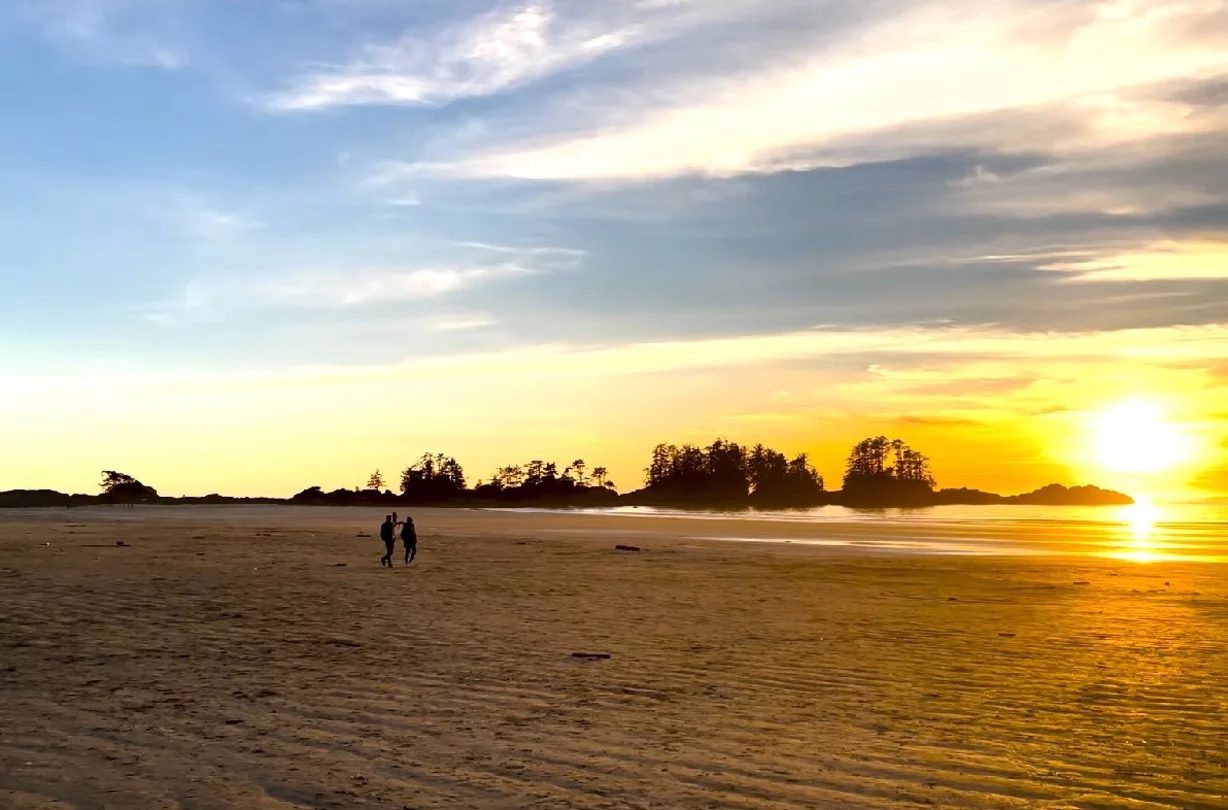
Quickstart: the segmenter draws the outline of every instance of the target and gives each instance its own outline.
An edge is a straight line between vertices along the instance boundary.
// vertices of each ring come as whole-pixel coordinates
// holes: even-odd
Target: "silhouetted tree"
[[[563,476],[573,478],[579,486],[587,486],[588,480],[586,474],[587,465],[583,459],[577,459],[564,470]]]
[[[784,455],[761,444],[749,449],[724,439],[718,439],[704,449],[691,445],[659,445],[654,449],[651,463],[646,472],[647,490],[654,495],[671,499],[729,503],[760,503],[778,505],[811,505],[819,501],[824,491],[824,482],[803,454],[790,461]]]
[[[749,453],[740,445],[718,438],[709,447],[702,449],[694,445],[659,445],[654,449],[651,463],[646,472],[646,481],[649,489],[667,496],[692,499],[730,500],[745,499],[750,488]]]
[[[103,490],[105,494],[112,494],[123,488],[130,487],[139,483],[135,478],[129,475],[115,471],[103,471],[100,486]]]
[[[525,500],[568,500],[582,495],[606,501],[616,496],[612,484],[607,480],[605,468],[596,468],[592,477],[587,474],[587,463],[579,458],[563,469],[560,475],[558,463],[535,458],[524,465],[513,465],[498,468],[487,483],[480,483],[473,492],[482,499]],[[597,476],[598,469],[602,475]]]
[[[454,458],[443,455],[426,453],[415,464],[404,470],[401,476],[401,491],[406,498],[420,502],[427,502],[448,500],[464,494],[466,490],[466,481],[462,467]]]
[[[103,471],[100,486],[103,491],[103,499],[110,502],[127,503],[157,499],[158,495],[157,491],[145,485],[132,476],[116,471]]]
[[[807,504],[818,500],[825,491],[824,481],[810,463],[805,453],[787,461],[785,455],[758,444],[750,453],[749,460],[752,502],[767,504]]]
[[[931,474],[928,458],[899,439],[889,440],[883,436],[864,439],[853,447],[847,462],[843,482],[843,490],[851,496],[872,499],[920,498],[931,493],[937,484]]]
[[[652,461],[647,471],[647,483],[650,488],[664,492],[701,494],[710,489],[710,468],[706,452],[693,444],[686,444],[679,446],[662,444],[654,448]]]
[[[385,481],[380,470],[376,469],[371,475],[368,480],[366,487],[367,490],[382,492],[385,488]]]

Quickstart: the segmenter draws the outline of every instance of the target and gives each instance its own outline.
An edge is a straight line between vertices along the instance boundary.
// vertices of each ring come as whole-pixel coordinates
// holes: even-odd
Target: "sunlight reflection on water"
[[[854,510],[837,507],[788,511],[689,511],[640,507],[574,511],[664,521],[657,529],[641,523],[646,531],[696,539],[834,547],[850,552],[949,555],[1078,555],[1104,557],[1137,563],[1176,562],[1228,562],[1228,506],[1205,504],[1158,504],[1144,498],[1126,507],[946,506],[920,509]]]
[[[1141,498],[1133,505],[1120,508],[1119,513],[1125,535],[1122,542],[1102,556],[1140,563],[1179,561],[1228,561],[1228,525],[1224,522],[1221,510],[1213,507],[1201,508],[1191,505],[1174,506],[1158,505],[1145,498]]]
[[[1153,536],[1157,522],[1162,514],[1161,510],[1148,499],[1142,498],[1132,505],[1120,508],[1120,514],[1132,537],[1125,547],[1110,552],[1107,556],[1139,563],[1157,562],[1161,557],[1154,545]]]

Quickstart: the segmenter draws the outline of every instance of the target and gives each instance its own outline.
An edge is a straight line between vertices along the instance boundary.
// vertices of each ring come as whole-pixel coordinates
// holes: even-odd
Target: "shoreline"
[[[833,506],[854,509],[920,509],[944,506],[1128,506],[1137,502],[1130,495],[1089,485],[1068,486],[1053,483],[1027,493],[1009,496],[968,488],[932,490],[898,489],[818,491],[799,498],[766,497],[750,491],[741,495],[651,487],[620,494],[612,489],[591,487],[547,495],[519,493],[513,489],[493,498],[481,489],[456,491],[441,500],[429,500],[377,490],[337,490],[326,494],[318,486],[289,498],[233,497],[213,493],[203,496],[161,497],[156,490],[135,482],[139,492],[109,492],[99,495],[69,494],[51,490],[10,490],[0,492],[0,508],[32,508],[99,504],[120,506],[145,505],[265,505],[448,508],[602,508],[635,507],[707,511],[760,511],[807,510]]]
[[[1148,562],[1221,562],[1228,558],[1228,545],[1223,541],[1228,510],[1133,514],[1088,508],[1011,508],[953,507],[866,514],[838,508],[824,513],[689,512],[623,508],[616,510],[508,508],[410,508],[424,543],[437,536],[500,536],[507,533],[577,539],[595,547],[621,545],[643,546],[645,542],[736,545],[775,548],[809,549],[811,554],[851,556],[945,556],[1106,558]],[[128,508],[104,506],[70,510],[0,510],[0,525],[32,520],[44,525],[120,526],[156,522],[183,526],[261,522],[272,530],[310,531],[346,526],[352,534],[375,534],[383,509],[315,506],[182,504]]]
[[[425,502],[387,499],[343,502],[297,501],[293,499],[196,496],[140,501],[131,503],[104,501],[99,496],[79,495],[59,495],[59,501],[33,497],[24,503],[20,498],[3,499],[12,492],[0,492],[0,509],[73,509],[91,507],[128,508],[132,507],[227,506],[242,507],[257,506],[327,508],[398,508],[574,511],[579,510],[654,509],[684,512],[713,512],[726,514],[786,512],[804,512],[827,508],[839,508],[868,512],[890,510],[913,511],[946,507],[992,508],[1005,506],[1063,508],[1118,508],[1138,503],[1134,499],[1115,501],[1042,501],[1020,500],[1020,496],[997,496],[1001,500],[941,500],[927,503],[907,502],[868,503],[860,501],[829,500],[813,504],[785,505],[682,501],[660,501],[626,500],[624,495],[616,502],[605,501],[581,502],[564,500],[522,501],[456,499],[447,501]]]

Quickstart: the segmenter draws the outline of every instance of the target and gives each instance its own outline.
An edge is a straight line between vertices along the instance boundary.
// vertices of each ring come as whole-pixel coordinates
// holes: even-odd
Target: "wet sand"
[[[1228,807],[1228,567],[1213,564],[1151,563],[1072,557],[866,555],[839,547],[701,542],[669,520],[414,510],[422,542],[414,568],[381,569],[376,529],[381,515],[363,510],[222,507],[0,512],[0,808],[36,808],[1218,808]],[[608,652],[609,660],[579,661],[572,652]],[[615,543],[637,544],[642,552],[615,552]]]

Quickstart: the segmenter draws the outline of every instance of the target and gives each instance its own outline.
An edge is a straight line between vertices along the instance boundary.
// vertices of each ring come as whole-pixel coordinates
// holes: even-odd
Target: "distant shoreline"
[[[569,498],[526,499],[494,499],[464,496],[440,501],[411,500],[388,492],[365,491],[349,493],[344,497],[298,498],[233,497],[214,494],[197,497],[158,497],[127,501],[100,495],[65,494],[52,490],[13,490],[0,493],[0,508],[66,508],[92,506],[278,505],[283,506],[351,506],[369,508],[453,508],[556,509],[632,507],[650,507],[692,511],[731,511],[802,510],[831,506],[859,509],[919,509],[940,506],[1127,506],[1136,503],[1129,495],[1092,486],[1070,487],[1055,484],[1027,493],[1011,496],[969,489],[940,490],[928,493],[910,493],[909,497],[875,497],[862,493],[826,492],[803,501],[766,500],[750,497],[735,499],[707,498],[700,494],[682,496],[645,490],[622,494],[611,492],[581,493]]]

